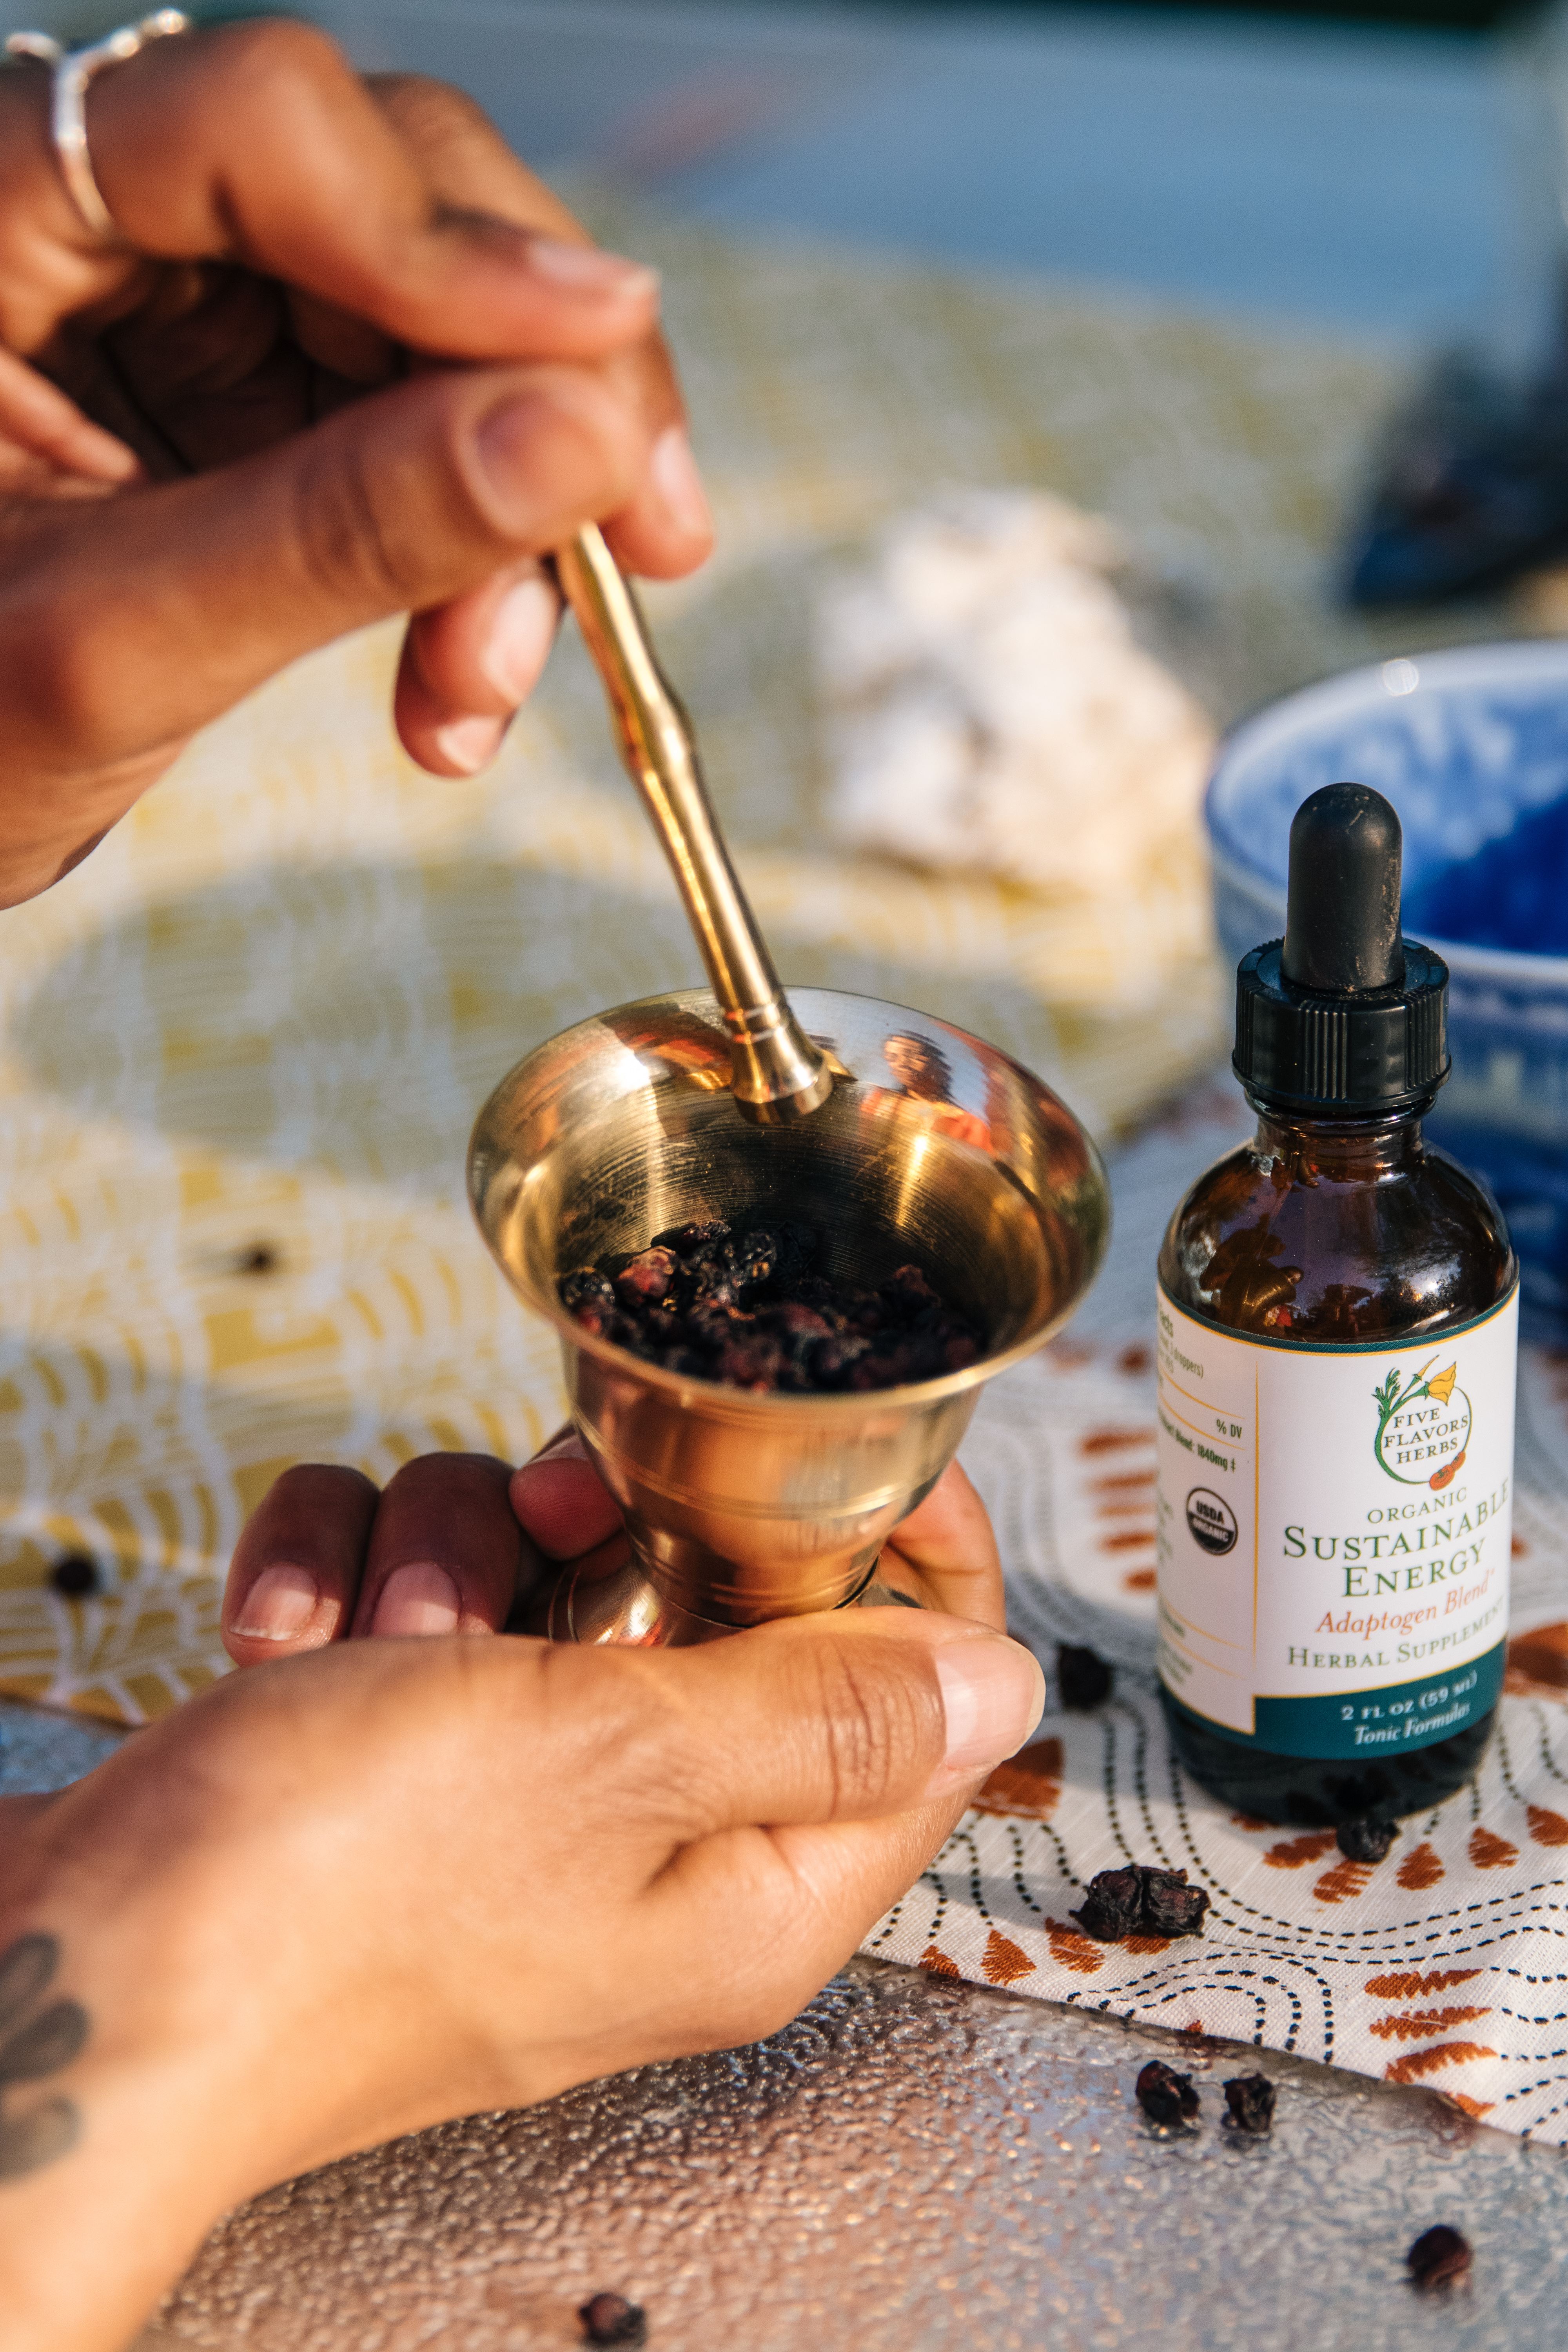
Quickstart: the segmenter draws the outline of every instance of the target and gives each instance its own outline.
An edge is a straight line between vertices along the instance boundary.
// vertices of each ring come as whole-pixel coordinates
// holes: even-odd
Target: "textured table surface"
[[[1129,2352],[1158,2336],[1173,2352],[1434,2347],[1556,2352],[1568,2256],[1568,2159],[1472,2123],[1429,2093],[1393,2088],[1273,2054],[1123,2026],[1111,2020],[858,1960],[784,2032],[755,2048],[637,2071],[515,2115],[485,2116],[396,2143],[269,2192],[221,2223],[135,2352],[397,2352],[448,2345],[467,2352],[547,2352],[580,2342],[575,2307],[601,2287],[627,2293],[647,2309],[650,2344],[692,2352],[1052,2347],[1052,2352]],[[0,1788],[46,1788],[89,1767],[117,1735],[6,1704],[0,1706]],[[1145,2124],[1131,2097],[1136,2071],[1152,2054],[1192,2071],[1203,2102],[1196,2132],[1167,2138]],[[1477,2250],[1472,2282],[1429,2300],[1408,2285],[1402,2257],[1414,2237],[1438,2220],[1461,2225]],[[1238,2142],[1219,2121],[1225,2076],[1261,2067],[1279,2087],[1274,2134],[1267,2143]]]

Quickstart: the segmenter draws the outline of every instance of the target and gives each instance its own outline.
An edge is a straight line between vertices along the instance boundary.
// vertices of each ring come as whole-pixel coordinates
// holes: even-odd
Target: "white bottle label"
[[[1331,1346],[1271,1343],[1222,1329],[1185,1314],[1161,1290],[1159,1297],[1158,1561],[1161,1678],[1171,1696],[1220,1737],[1281,1754],[1341,1759],[1411,1748],[1453,1736],[1490,1710],[1501,1687],[1509,1594],[1518,1292],[1477,1321],[1409,1343]]]

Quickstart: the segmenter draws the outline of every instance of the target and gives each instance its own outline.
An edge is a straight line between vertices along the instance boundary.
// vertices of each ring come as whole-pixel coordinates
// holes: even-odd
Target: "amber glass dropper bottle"
[[[1253,951],[1238,966],[1236,1070],[1259,1118],[1256,1137],[1207,1171],[1174,1213],[1159,1257],[1159,1667],[1174,1748],[1188,1771],[1226,1803],[1260,1819],[1326,1827],[1365,1812],[1396,1816],[1434,1803],[1464,1783],[1484,1749],[1501,1685],[1510,1561],[1517,1266],[1500,1209],[1483,1185],[1423,1137],[1422,1121],[1447,1072],[1445,962],[1400,931],[1401,834],[1395,811],[1372,789],[1341,782],[1312,794],[1291,825],[1287,935]]]

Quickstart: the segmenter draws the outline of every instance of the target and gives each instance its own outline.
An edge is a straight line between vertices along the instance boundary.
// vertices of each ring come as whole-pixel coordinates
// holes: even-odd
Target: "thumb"
[[[476,586],[504,564],[555,548],[584,521],[616,512],[629,498],[647,457],[645,428],[586,371],[535,364],[429,374],[375,395],[254,457],[188,481],[129,489],[111,501],[58,509],[16,551],[0,590],[0,667],[9,680],[4,736],[12,778],[37,773],[40,798],[58,803],[61,784],[110,770],[98,790],[93,830],[113,821],[152,778],[134,763],[157,759],[296,656],[381,616],[438,604]]]
[[[692,1954],[723,1952],[723,1977],[709,1992],[702,2047],[745,2039],[784,2024],[847,1958],[876,1920],[913,1882],[945,1841],[977,1780],[1028,1738],[1043,1713],[1045,1680],[1031,1654],[1001,1634],[936,1614],[892,1610],[848,1613],[831,1628],[808,1619],[773,1624],[690,1653],[663,1653],[703,1703],[700,1737],[676,1743],[691,1833],[657,1875],[643,1912],[644,1965],[690,1969]]]
[[[679,1727],[669,1752],[680,1766],[666,1781],[676,1834],[689,1841],[731,1828],[878,1820],[941,1801],[972,1786],[1026,1741],[1045,1710],[1046,1680],[1031,1653],[1002,1633],[932,1612],[888,1610],[847,1613],[829,1626],[819,1618],[784,1620],[694,1650],[664,1654],[664,1702],[674,1705]]]

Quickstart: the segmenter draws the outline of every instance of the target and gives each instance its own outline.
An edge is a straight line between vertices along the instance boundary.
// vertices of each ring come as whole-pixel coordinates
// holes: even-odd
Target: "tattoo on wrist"
[[[79,2053],[90,2030],[88,2014],[80,2004],[68,1998],[39,2005],[59,1965],[58,1939],[46,1933],[32,1933],[17,1938],[0,1956],[0,2182],[30,2173],[70,2151],[79,2134],[80,2118],[76,2104],[62,2095],[50,2095],[31,2104],[13,2097],[15,2086],[37,2084],[68,2065]]]

